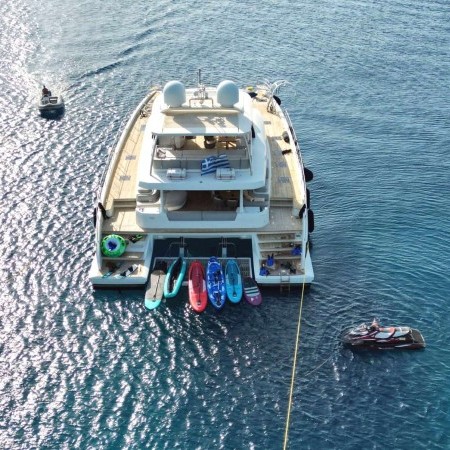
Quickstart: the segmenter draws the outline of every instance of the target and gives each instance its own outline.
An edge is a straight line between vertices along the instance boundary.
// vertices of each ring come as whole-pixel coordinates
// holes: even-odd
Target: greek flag
[[[215,172],[219,168],[231,168],[228,160],[227,155],[223,154],[218,156],[210,156],[202,160],[201,165],[201,175],[203,175]]]

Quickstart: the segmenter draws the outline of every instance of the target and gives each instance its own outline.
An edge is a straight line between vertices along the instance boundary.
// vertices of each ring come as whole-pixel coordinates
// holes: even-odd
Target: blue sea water
[[[93,291],[87,279],[93,252],[92,206],[108,154],[124,121],[152,85],[176,78],[194,85],[198,67],[203,69],[204,83],[216,84],[227,77],[244,86],[285,77],[292,84],[280,94],[294,122],[306,164],[316,175],[309,185],[316,228],[312,236],[316,282],[304,295],[300,341],[289,428],[289,449],[450,449],[450,308],[449,295],[450,203],[450,57],[449,2],[445,0],[335,1],[176,1],[108,0],[101,2],[10,0],[0,2],[0,136],[2,159],[0,166],[0,218],[2,225],[0,260],[0,449],[278,449],[283,447],[301,292],[265,291],[263,306],[228,305],[219,315],[210,309],[198,317],[188,308],[186,292],[151,313],[143,308],[143,291]],[[376,316],[384,323],[410,325],[422,330],[428,348],[418,352],[354,354],[338,345],[338,337],[343,328]],[[37,115],[36,98],[43,82],[66,97],[66,114],[59,120],[44,120]]]

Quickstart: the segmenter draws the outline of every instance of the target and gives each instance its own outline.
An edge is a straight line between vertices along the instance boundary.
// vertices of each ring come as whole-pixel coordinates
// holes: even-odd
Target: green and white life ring
[[[112,234],[104,237],[101,243],[101,248],[102,254],[106,256],[117,257],[121,256],[125,252],[126,246],[126,242],[124,238],[118,235]]]

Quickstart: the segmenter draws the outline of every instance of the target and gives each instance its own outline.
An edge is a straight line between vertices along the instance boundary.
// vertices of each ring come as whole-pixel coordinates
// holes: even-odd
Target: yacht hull
[[[211,238],[226,240],[241,238],[251,242],[250,253],[235,252],[234,257],[251,259],[251,265],[243,276],[251,276],[261,287],[285,284],[294,286],[309,285],[315,280],[309,245],[309,234],[314,230],[314,218],[310,205],[310,194],[305,182],[312,180],[312,172],[304,167],[299,145],[287,112],[274,98],[277,84],[259,87],[255,92],[239,89],[231,82],[226,81],[215,88],[186,89],[180,82],[167,83],[164,89],[153,89],[139,104],[129,119],[109,156],[95,208],[95,253],[89,276],[94,287],[144,287],[149,277],[151,262],[165,255],[154,246],[155,242],[176,237],[180,240],[194,239],[205,242],[198,257],[205,258],[212,254],[206,243]],[[103,238],[113,233],[127,240],[136,235],[143,236],[142,241],[129,243],[124,254],[115,259],[101,254],[100,245]],[[130,264],[138,264],[138,269],[131,275],[120,279],[114,276]],[[272,255],[275,263],[268,268],[264,265],[268,255]],[[187,257],[181,244],[178,253]]]

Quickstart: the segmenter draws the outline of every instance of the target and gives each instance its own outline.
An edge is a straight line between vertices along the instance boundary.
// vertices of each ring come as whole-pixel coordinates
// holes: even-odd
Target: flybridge
[[[243,92],[240,92],[236,85],[230,81],[224,81],[216,89],[205,91],[204,96],[199,96],[198,91],[192,89],[186,90],[180,82],[172,82],[167,84],[162,95],[155,100],[155,107],[149,124],[150,131],[155,134],[220,136],[235,135],[249,135],[252,131],[252,109],[251,98]]]
[[[205,110],[201,109],[199,110],[187,109],[189,110],[177,111],[170,110],[161,114],[161,119],[151,127],[151,131],[156,134],[189,135],[217,136],[238,135],[243,135],[251,133],[251,129],[252,123],[250,119],[237,111],[233,110],[224,111],[219,109]]]
[[[236,84],[230,81],[222,81],[217,88],[207,88],[186,89],[181,82],[173,81],[166,84],[162,92],[155,100],[152,113],[147,123],[143,145],[148,150],[141,155],[139,167],[138,189],[181,189],[180,180],[183,180],[183,188],[199,191],[220,189],[221,182],[233,180],[234,189],[257,189],[266,185],[266,173],[269,162],[267,152],[264,122],[260,113],[254,110],[253,100],[246,92],[239,90]],[[214,171],[205,172],[202,167],[210,161],[214,163],[224,160],[225,164],[214,167]]]

